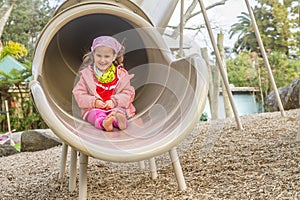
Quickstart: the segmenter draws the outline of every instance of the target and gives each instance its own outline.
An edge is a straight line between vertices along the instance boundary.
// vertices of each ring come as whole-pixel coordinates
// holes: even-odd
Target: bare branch
[[[186,11],[183,17],[184,18],[183,21],[184,25],[183,26],[192,18],[200,14],[202,12],[200,11],[193,13],[192,13],[195,9],[198,3],[198,1],[196,0],[194,0],[190,5]],[[176,25],[178,26],[172,26],[174,27],[168,26],[169,28],[173,28],[174,30],[171,36],[173,38],[177,38],[179,36],[180,24]],[[205,9],[208,10],[217,6],[224,5],[225,5],[226,2],[230,0],[220,0],[220,1],[210,5]],[[199,28],[205,27],[203,26],[199,26]],[[186,29],[188,28],[183,28]]]

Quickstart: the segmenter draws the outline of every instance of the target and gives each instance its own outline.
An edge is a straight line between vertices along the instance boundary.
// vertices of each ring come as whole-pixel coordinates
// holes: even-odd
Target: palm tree
[[[5,25],[7,21],[8,20],[14,5],[16,0],[7,0],[7,2],[6,0],[2,6],[1,5],[0,12],[0,38],[1,38],[4,28]],[[2,49],[2,44],[0,39],[0,53]]]
[[[230,39],[235,35],[239,34],[238,35],[237,41],[235,42],[233,51],[237,53],[239,53],[244,50],[255,50],[258,45],[256,39],[254,31],[252,27],[252,23],[248,13],[242,12],[240,16],[236,17],[239,19],[238,22],[232,25],[230,31],[229,30],[230,35]]]

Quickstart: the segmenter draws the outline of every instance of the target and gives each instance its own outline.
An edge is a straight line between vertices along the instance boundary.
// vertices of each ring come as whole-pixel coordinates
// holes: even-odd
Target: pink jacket
[[[94,74],[93,67],[89,66],[80,71],[80,78],[72,92],[77,103],[82,112],[82,116],[90,110],[95,108],[95,103],[96,99],[101,99],[101,97],[97,94],[96,89],[96,84],[97,80]],[[131,86],[130,81],[134,75],[129,75],[127,71],[123,68],[118,68],[117,72],[119,79],[119,81],[116,86],[115,91],[111,97],[111,99],[115,103],[116,107],[120,107],[125,109],[126,113],[129,118],[135,116],[135,108],[132,103],[134,99],[135,95],[135,89]]]

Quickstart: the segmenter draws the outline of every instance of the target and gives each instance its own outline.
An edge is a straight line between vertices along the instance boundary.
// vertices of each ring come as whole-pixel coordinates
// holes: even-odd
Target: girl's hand
[[[106,102],[105,104],[102,100],[98,99],[97,99],[95,103],[95,107],[98,108],[102,109],[106,107]]]
[[[112,100],[108,100],[104,103],[106,104],[106,108],[109,109],[116,107],[115,106],[114,102]]]

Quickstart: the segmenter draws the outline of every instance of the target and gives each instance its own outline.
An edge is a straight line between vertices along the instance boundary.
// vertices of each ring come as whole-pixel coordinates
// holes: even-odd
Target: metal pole
[[[155,159],[153,156],[152,159],[151,157],[149,161],[150,165],[151,177],[153,179],[157,179],[158,175],[157,173],[157,169]]]
[[[226,77],[225,69],[224,64],[221,58],[220,53],[218,49],[215,41],[213,35],[212,31],[204,5],[202,1],[203,0],[198,0],[198,1],[200,5],[201,9],[206,25],[210,38],[212,44],[215,52],[218,63],[219,69],[228,94],[232,109],[234,113],[237,124],[239,129],[243,129],[239,116],[237,110],[236,105],[235,105],[228,81]]]
[[[68,150],[68,146],[67,144],[63,142],[62,146],[61,159],[60,166],[60,170],[59,174],[58,179],[62,179],[65,173],[66,165],[67,156]]]
[[[183,33],[184,19],[183,21],[184,15],[184,0],[181,0],[180,18],[180,34],[179,49],[179,53],[180,57],[183,57]]]
[[[139,163],[139,166],[141,170],[145,170],[146,166],[145,168],[145,163],[146,162],[142,161],[137,162]]]
[[[171,159],[175,174],[178,185],[180,191],[186,190],[187,187],[186,184],[182,170],[181,166],[177,152],[176,147],[173,147],[169,152],[170,157]]]
[[[251,18],[256,37],[258,43],[264,60],[265,64],[267,67],[268,73],[276,98],[278,106],[281,112],[281,114],[284,118],[285,115],[283,107],[278,91],[271,69],[265,49],[262,41],[254,15],[248,0],[245,0],[249,14]]]
[[[72,192],[75,190],[76,186],[76,177],[77,161],[77,151],[73,148],[71,148],[70,165],[70,167],[69,171],[70,169],[69,185],[69,191]]]
[[[88,160],[88,156],[80,152],[80,167],[79,184],[79,200],[86,200],[87,198],[87,170]]]

